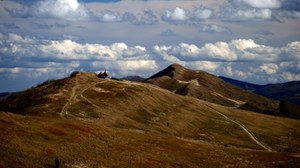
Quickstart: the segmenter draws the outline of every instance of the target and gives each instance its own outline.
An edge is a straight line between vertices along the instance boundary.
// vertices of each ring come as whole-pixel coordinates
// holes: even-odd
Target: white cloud
[[[225,66],[224,69],[225,74],[229,76],[232,76],[233,74],[232,67],[230,66]]]
[[[300,18],[300,11],[294,11],[282,10],[278,10],[277,12],[278,16],[282,17],[291,18],[295,19]]]
[[[55,78],[59,77],[63,77],[62,74],[67,74],[76,69],[79,70],[82,68],[86,70],[100,70],[105,68],[113,71],[118,76],[136,73],[142,75],[157,70],[158,65],[155,60],[151,59],[148,52],[145,47],[137,45],[132,47],[124,43],[114,43],[110,45],[92,44],[87,43],[83,44],[70,40],[63,40],[59,41],[49,40],[41,40],[34,38],[25,37],[15,34],[11,34],[5,35],[0,33],[0,55],[2,55],[0,64],[2,68],[0,70],[1,73],[18,74],[25,72],[28,72],[28,78],[36,78],[40,77],[44,74],[58,72],[55,76]],[[62,73],[64,69],[66,72]]]
[[[282,59],[286,61],[291,60],[300,61],[300,41],[296,41],[294,42],[288,43],[287,46],[282,48]]]
[[[242,0],[242,1],[255,8],[265,8],[263,9],[270,8],[280,8],[281,6],[281,1],[279,0]]]
[[[209,72],[213,72],[219,67],[219,63],[215,62],[207,61],[196,61],[192,62],[188,62],[188,66],[189,66],[196,70],[201,70]]]
[[[276,64],[272,63],[267,63],[269,64],[264,64],[259,67],[261,71],[262,71],[268,74],[268,75],[275,74],[278,70],[279,68]]]
[[[208,8],[200,7],[202,8],[196,8],[193,13],[193,17],[196,19],[202,19],[202,20],[211,18],[213,14],[213,10]]]
[[[143,13],[138,15],[132,22],[133,23],[137,25],[151,25],[156,24],[159,20],[156,15],[155,15],[153,11],[149,10],[144,10]]]
[[[234,0],[236,1],[231,1],[222,7],[219,16],[220,19],[226,21],[239,21],[237,22],[244,21],[260,21],[269,20],[273,19],[273,14],[272,10],[273,8],[277,8],[277,4],[278,5],[276,0],[268,0],[264,1],[254,0]]]
[[[63,67],[45,67],[35,68],[31,68],[25,67],[27,68],[22,67],[4,68],[0,68],[0,73],[6,73],[10,74],[10,78],[15,78],[13,79],[21,78],[21,76],[31,79],[40,78],[42,77],[46,79],[50,79],[60,77],[65,77],[69,75],[73,70],[73,68],[66,65]]]
[[[171,10],[166,10],[163,16],[162,15],[162,20],[172,22],[180,22],[184,21],[188,19],[188,14],[183,8],[177,7]]]
[[[136,25],[151,25],[156,24],[159,20],[152,10],[145,10],[141,13],[134,14],[129,12],[121,13],[114,11],[108,10],[104,10],[99,13],[97,13],[95,14],[99,21],[100,20],[102,22],[129,22]]]
[[[256,21],[267,20],[272,18],[272,11],[269,9],[248,9],[246,10],[237,10],[229,14],[227,18],[224,18],[224,20],[235,21],[247,21],[251,20],[252,21]]]
[[[104,10],[106,11],[102,11],[100,15],[100,16],[97,17],[101,20],[99,21],[106,22],[118,22],[122,21],[122,18],[120,14],[116,12],[108,10]]]
[[[299,81],[300,79],[300,74],[299,73],[295,74],[294,74],[290,72],[284,72],[280,75],[285,79],[283,80],[290,81]]]
[[[94,61],[92,64],[93,69],[97,69],[101,68],[104,69],[108,69],[111,76],[116,76],[135,75],[142,75],[142,76],[146,74],[153,73],[158,70],[158,66],[155,60],[119,60],[117,61]]]
[[[262,61],[270,62],[283,61],[300,61],[300,42],[293,42],[288,44],[284,47],[273,47],[262,45],[256,43],[251,39],[236,39],[238,40],[233,40],[227,43],[227,42],[206,43],[205,45],[201,47],[191,44],[182,43],[178,45],[172,46],[155,46],[154,49],[155,53],[161,56],[164,60],[172,59],[173,61],[176,60],[176,62],[183,61],[223,61],[236,62],[240,61],[244,62],[249,61],[253,61],[257,62]]]
[[[50,18],[54,18],[66,20],[85,20],[90,18],[91,17],[91,13],[82,5],[77,1],[79,0],[44,0],[42,1],[38,1],[31,5],[27,6],[23,6],[23,8],[19,9],[7,9],[10,15],[17,17],[33,17]]]
[[[229,33],[231,32],[227,27],[213,24],[204,24],[197,26],[199,27],[199,31],[201,32],[216,33]]]
[[[149,55],[144,47],[138,46],[131,47],[126,45],[125,43],[115,43],[111,45],[91,44],[81,44],[71,40],[63,40],[59,41],[47,40],[40,40],[33,38],[29,38],[20,36],[16,34],[8,34],[6,37],[2,37],[0,45],[0,54],[10,56],[14,58],[18,58],[19,60],[26,59],[34,59],[57,60],[107,60],[130,59],[134,59],[139,58],[148,59]]]
[[[140,45],[130,46],[125,43],[115,43],[108,45],[86,43],[84,44],[70,40],[43,40],[36,38],[23,36],[16,34],[4,34],[0,33],[0,75],[7,74],[19,77],[24,72],[28,73],[26,78],[52,78],[63,77],[75,70],[84,70],[95,71],[107,69],[111,76],[119,77],[127,75],[139,75],[147,77],[168,65],[172,63],[178,63],[193,69],[203,70],[218,75],[224,75],[246,80],[251,81],[272,82],[276,81],[297,80],[300,70],[300,42],[297,41],[289,43],[282,47],[274,47],[262,45],[255,42],[251,39],[239,39],[223,42],[207,43],[201,46],[193,44],[183,43],[176,45],[155,45],[150,51],[145,47]],[[48,76],[45,74],[51,74],[54,76]]]
[[[214,44],[209,43],[207,44],[198,51],[200,51],[199,54],[201,54],[203,56],[207,55],[208,56],[212,59],[215,59],[229,61],[233,61],[237,59],[237,55],[230,47],[227,43],[223,42],[218,42]]]

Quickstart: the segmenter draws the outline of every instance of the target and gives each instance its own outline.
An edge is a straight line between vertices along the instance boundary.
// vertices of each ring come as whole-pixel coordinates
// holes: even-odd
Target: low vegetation
[[[57,164],[55,161],[56,157],[63,167],[204,167],[281,167],[300,167],[300,144],[299,121],[285,118],[271,116],[245,111],[232,107],[226,107],[207,102],[191,97],[182,96],[150,84],[98,78],[95,74],[78,72],[69,78],[52,81],[46,84],[9,97],[1,101],[0,124],[1,133],[0,140],[0,167],[53,167]],[[251,139],[248,132],[260,142],[272,148],[272,152],[267,151]]]

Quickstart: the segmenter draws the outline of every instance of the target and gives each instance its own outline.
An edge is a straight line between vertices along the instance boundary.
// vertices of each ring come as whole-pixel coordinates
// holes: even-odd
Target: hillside
[[[284,115],[290,117],[289,115],[286,115],[279,112],[279,101],[269,99],[262,96],[257,95],[225,82],[221,79],[213,75],[203,71],[196,71],[185,68],[178,64],[174,64],[161,71],[144,81],[166,89],[173,92],[181,95],[194,97],[199,99],[218,104],[231,107],[238,107],[238,108],[267,114],[276,115]],[[300,117],[297,113],[296,119]]]
[[[246,90],[248,90],[254,93],[273,99],[287,101],[300,105],[300,81],[295,81],[283,83],[276,84],[258,85],[245,82],[228,78],[224,77],[220,77],[220,78],[229,83],[242,88]]]
[[[261,88],[265,87],[267,85],[262,85],[254,84],[242,81],[229,78],[227,77],[221,76],[218,78],[220,78],[226,82],[241,88],[252,92]]]
[[[145,78],[138,76],[127,76],[120,79],[125,80],[137,82],[140,82],[144,80],[145,80]]]
[[[54,160],[57,156],[65,167],[199,167],[203,166],[214,167],[230,167],[234,166],[241,167],[277,167],[281,166],[298,167],[300,162],[300,130],[299,132],[300,122],[296,120],[265,115],[241,110],[231,107],[225,107],[190,97],[182,96],[150,84],[97,78],[95,74],[83,72],[75,72],[68,78],[46,82],[32,89],[12,95],[5,99],[0,101],[0,127],[1,131],[0,142],[0,167],[54,167]]]

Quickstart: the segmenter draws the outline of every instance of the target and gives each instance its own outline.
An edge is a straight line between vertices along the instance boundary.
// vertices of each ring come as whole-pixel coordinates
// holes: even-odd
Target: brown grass
[[[0,112],[0,127],[1,131],[0,142],[0,167],[45,167],[53,166],[55,157],[59,157],[65,167],[83,166],[90,167],[203,167],[224,167],[228,166],[245,167],[254,167],[299,166],[299,121],[253,113],[211,104],[194,98],[181,96],[148,84],[99,79],[92,74],[86,73],[79,73],[71,78],[59,81],[65,83],[56,89],[54,97],[51,93],[51,89],[39,95],[46,100],[43,104],[38,102],[25,107],[25,112],[19,111],[12,113]],[[215,112],[209,105],[213,107],[229,117],[242,123],[256,135],[258,139],[275,149],[274,152],[267,152],[251,140],[247,134],[239,127]],[[67,103],[68,119],[60,116],[61,110]],[[15,102],[25,99],[21,93],[20,97],[10,98]],[[53,86],[47,86],[55,83],[47,83],[41,87],[56,88]],[[74,97],[70,99],[72,90],[75,90]],[[293,151],[286,152],[284,145]],[[34,108],[34,116],[29,110]]]

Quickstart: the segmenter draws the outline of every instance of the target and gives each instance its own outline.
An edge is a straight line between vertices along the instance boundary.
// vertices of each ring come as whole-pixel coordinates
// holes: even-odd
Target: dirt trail
[[[70,97],[68,100],[68,101],[63,107],[60,113],[61,118],[62,117],[65,117],[67,120],[68,116],[68,113],[67,108],[75,101],[76,97],[76,90],[78,86],[78,82],[77,78],[75,78],[76,82],[75,80],[75,86],[73,87],[71,92]]]
[[[220,115],[224,117],[227,120],[231,122],[236,124],[237,125],[252,139],[256,144],[260,146],[267,151],[272,152],[273,150],[269,147],[258,140],[253,133],[249,130],[242,124],[237,121],[234,120],[230,118],[221,112],[212,107],[208,105],[206,105],[215,111],[213,112],[215,112]]]
[[[100,81],[102,82],[97,82],[91,85],[84,89],[80,92],[80,96],[89,103],[93,106],[97,108],[98,109],[102,109],[97,105],[93,103],[93,102],[83,95],[83,93],[92,87],[100,83],[106,82],[104,81]]]
[[[82,88],[83,87],[79,86],[78,80],[76,76],[75,81],[76,79],[75,86],[73,86],[70,96],[70,99],[69,97],[68,101],[63,107],[60,113],[60,116],[65,118],[68,119],[68,116],[71,114],[68,114],[68,110],[67,112],[68,107],[72,105],[76,100],[77,96],[79,95],[86,101],[92,105],[99,109],[102,109],[97,105],[95,104],[82,94],[85,92],[85,91],[98,84],[101,83],[106,82],[104,81],[98,82],[92,83],[94,84],[87,86],[89,87],[84,88],[80,91],[77,91],[77,90]],[[80,93],[79,94],[77,93],[76,95],[76,91]]]

